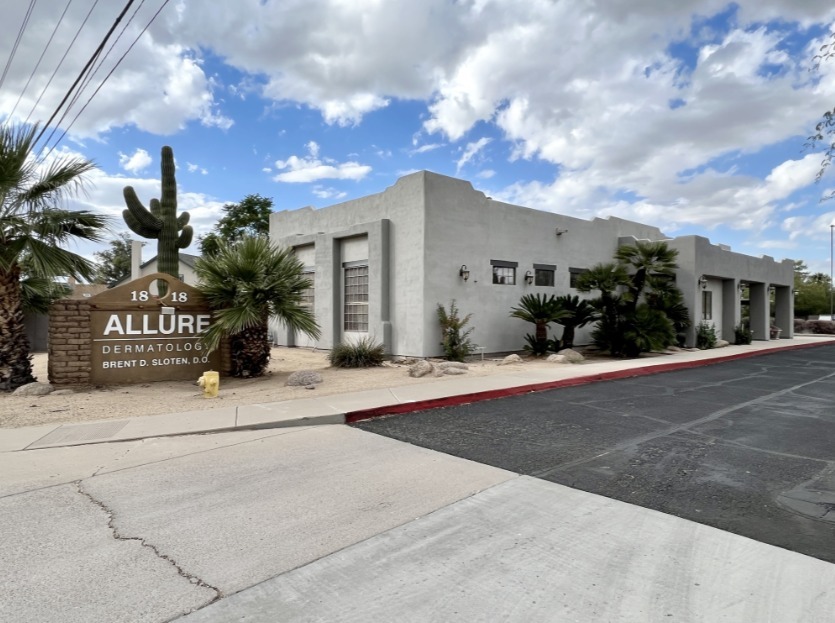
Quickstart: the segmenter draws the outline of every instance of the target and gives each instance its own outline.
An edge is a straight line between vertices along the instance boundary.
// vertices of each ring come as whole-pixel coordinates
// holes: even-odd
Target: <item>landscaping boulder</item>
[[[547,357],[546,361],[553,363],[567,363],[567,360],[565,356],[561,354],[552,354]]]
[[[446,373],[447,370],[454,369],[460,369],[466,371],[468,368],[467,364],[462,362],[449,361],[438,364],[438,367]]]
[[[512,354],[507,356],[501,361],[496,365],[505,365],[517,363],[522,363],[522,360],[520,356],[516,354]]]
[[[47,395],[53,392],[54,388],[48,383],[33,382],[28,384],[23,385],[14,390],[13,395],[22,396],[40,396]]]
[[[442,369],[443,375],[458,375],[467,374],[467,368],[452,367],[449,367]]]
[[[74,390],[70,389],[59,389],[61,390],[56,390],[50,393],[50,395],[55,396],[71,395],[75,393]]]
[[[566,361],[573,364],[575,363],[579,363],[585,360],[584,356],[578,352],[572,349],[564,349],[557,354],[564,356]]]
[[[419,378],[432,374],[436,372],[435,366],[427,360],[419,360],[409,367],[408,373],[410,377]]]
[[[305,387],[309,386],[313,386],[323,381],[321,374],[315,371],[307,370],[300,370],[292,373],[288,378],[284,386],[301,386]]]
[[[720,348],[729,346],[729,342],[725,340],[720,339],[715,342],[714,347],[715,348]]]

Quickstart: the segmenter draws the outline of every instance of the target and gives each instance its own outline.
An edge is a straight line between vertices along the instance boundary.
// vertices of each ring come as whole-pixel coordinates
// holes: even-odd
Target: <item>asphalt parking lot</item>
[[[835,563],[835,346],[827,345],[809,349],[782,352],[675,372],[554,390],[455,407],[380,418],[355,424],[358,428],[439,451],[664,512]]]

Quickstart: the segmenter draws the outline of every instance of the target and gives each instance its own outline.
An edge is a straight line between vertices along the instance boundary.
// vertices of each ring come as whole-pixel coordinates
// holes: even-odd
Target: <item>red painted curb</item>
[[[733,354],[707,360],[689,361],[640,367],[560,380],[478,392],[359,410],[345,413],[345,423],[352,423],[373,418],[472,403],[522,394],[587,384],[602,381],[650,375],[672,371],[686,369],[778,352],[811,348],[824,346],[834,342],[829,341],[818,344],[800,344],[784,347],[779,347]]]

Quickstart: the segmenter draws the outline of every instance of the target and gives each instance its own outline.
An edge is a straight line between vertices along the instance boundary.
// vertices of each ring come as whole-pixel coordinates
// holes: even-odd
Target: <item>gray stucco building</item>
[[[271,240],[294,249],[315,284],[306,297],[322,329],[322,337],[316,344],[277,325],[272,327],[276,344],[330,348],[338,342],[368,335],[384,344],[389,355],[436,356],[442,353],[436,307],[454,299],[462,314],[472,313],[473,340],[489,353],[520,350],[532,326],[508,315],[525,293],[574,294],[574,277],[594,264],[611,261],[618,246],[641,240],[664,240],[679,253],[676,280],[695,323],[712,321],[719,336],[732,342],[734,326],[740,322],[742,289],[748,290],[751,322],[755,339],[769,339],[770,293],[775,293],[775,324],[783,329],[782,337],[791,337],[793,326],[793,261],[743,255],[696,235],[670,239],[655,227],[617,218],[586,220],[512,205],[491,199],[462,180],[424,171],[403,177],[381,193],[319,209],[307,208],[273,213],[270,224]],[[576,343],[588,342],[588,329],[578,332]],[[695,330],[690,329],[688,344],[694,342]]]

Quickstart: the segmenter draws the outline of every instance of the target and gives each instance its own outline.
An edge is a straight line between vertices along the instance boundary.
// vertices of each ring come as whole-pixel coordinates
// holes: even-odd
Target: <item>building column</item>
[[[749,301],[750,323],[754,340],[770,340],[770,309],[767,284],[762,283],[749,283]]]
[[[775,290],[775,322],[776,326],[782,329],[781,338],[789,339],[793,337],[793,295],[792,288],[787,286],[777,286]]]
[[[739,281],[734,279],[724,279],[722,282],[722,331],[723,339],[733,344],[735,337],[735,327],[741,322],[741,312],[740,295],[738,287]]]

